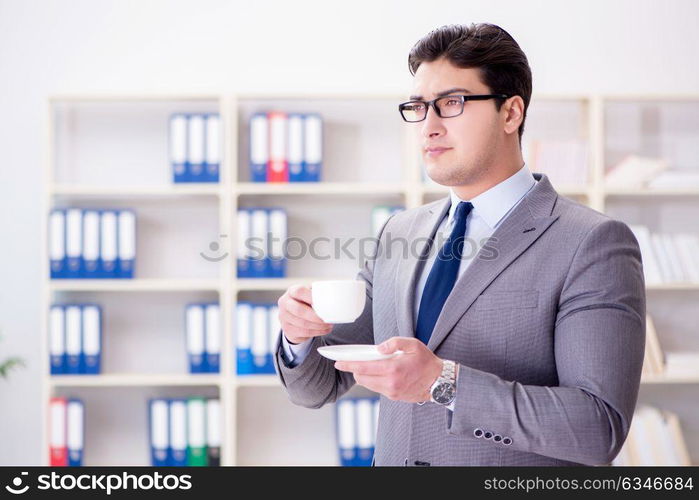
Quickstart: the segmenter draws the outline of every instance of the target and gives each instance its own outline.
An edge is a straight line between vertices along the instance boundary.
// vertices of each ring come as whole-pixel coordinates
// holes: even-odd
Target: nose
[[[437,114],[433,106],[434,105],[428,106],[425,120],[422,123],[422,135],[426,138],[433,138],[444,134],[445,130],[442,120]]]

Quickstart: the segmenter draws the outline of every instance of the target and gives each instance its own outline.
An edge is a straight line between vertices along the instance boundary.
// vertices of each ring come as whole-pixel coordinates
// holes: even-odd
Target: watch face
[[[440,404],[446,405],[450,404],[453,400],[455,396],[455,387],[452,383],[444,382],[437,385],[432,392],[432,396],[435,401]]]

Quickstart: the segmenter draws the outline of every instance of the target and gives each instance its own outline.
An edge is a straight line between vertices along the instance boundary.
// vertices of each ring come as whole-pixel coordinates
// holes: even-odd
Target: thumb
[[[383,354],[390,354],[398,350],[406,352],[411,352],[415,350],[415,341],[420,342],[419,340],[412,338],[402,337],[393,337],[382,343],[377,346],[378,351]]]

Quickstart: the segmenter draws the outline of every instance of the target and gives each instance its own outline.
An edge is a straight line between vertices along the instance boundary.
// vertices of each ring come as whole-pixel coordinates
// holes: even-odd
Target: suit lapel
[[[512,262],[539,238],[559,216],[551,213],[558,195],[545,174],[533,173],[538,182],[493,234],[455,284],[435,325],[428,347],[434,351],[441,343],[486,287]],[[396,314],[399,336],[414,337],[414,294],[417,278],[422,271],[430,245],[441,222],[448,212],[450,201],[448,197],[428,205],[417,213],[408,232],[408,256],[404,259],[399,255],[393,255],[399,260],[396,284],[394,289]],[[420,242],[416,249],[412,248],[415,241]]]
[[[438,227],[450,208],[450,200],[448,196],[446,199],[431,203],[423,210],[418,211],[407,234],[407,257],[403,259],[401,254],[393,257],[399,259],[394,301],[398,324],[399,336],[414,337],[414,327],[413,323],[414,311],[414,293],[417,277],[421,271]],[[417,248],[413,248],[414,242],[418,242]]]

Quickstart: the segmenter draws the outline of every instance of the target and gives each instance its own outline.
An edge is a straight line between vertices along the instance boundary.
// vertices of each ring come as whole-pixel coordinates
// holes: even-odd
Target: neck
[[[495,161],[496,168],[487,170],[485,174],[475,181],[468,184],[453,186],[451,188],[458,197],[463,200],[470,200],[515,174],[525,164],[519,149],[515,155],[511,155],[511,160]]]

